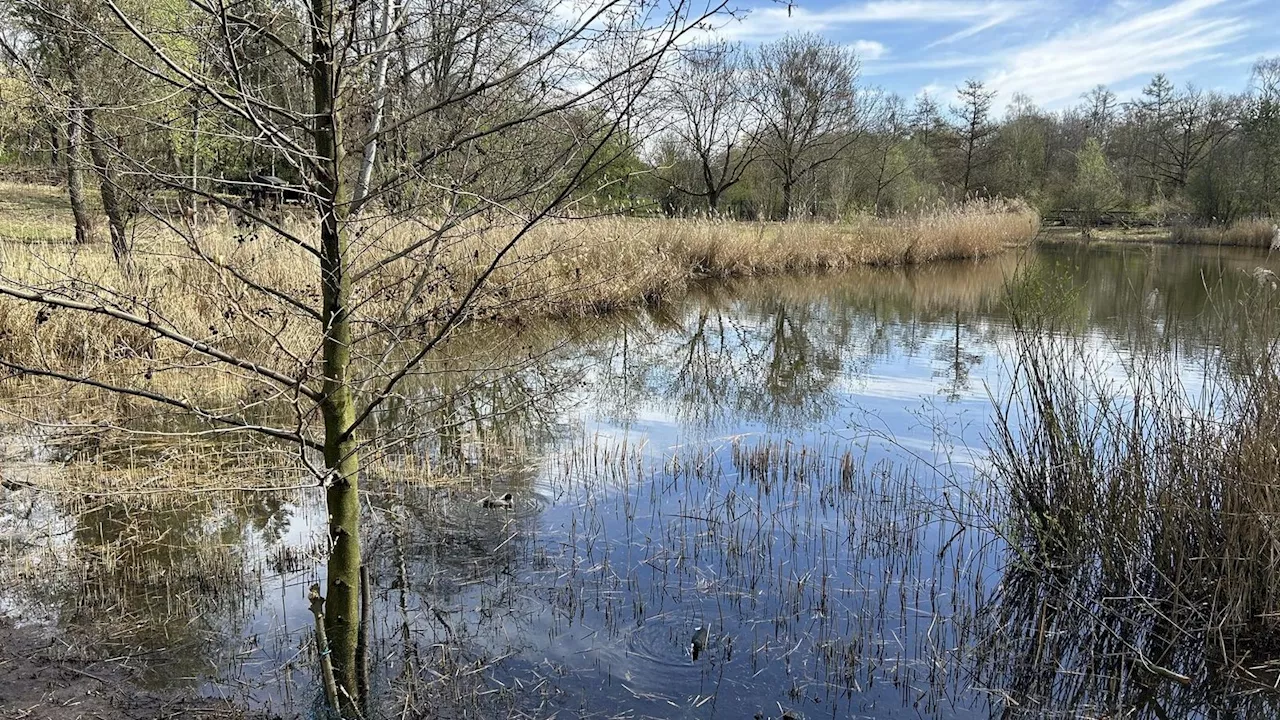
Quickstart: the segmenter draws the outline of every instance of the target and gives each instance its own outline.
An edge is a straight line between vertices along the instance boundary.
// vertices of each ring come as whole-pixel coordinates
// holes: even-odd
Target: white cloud
[[[888,52],[888,48],[882,43],[872,40],[856,40],[851,46],[859,58],[865,61],[873,61],[884,57]]]
[[[1013,50],[998,61],[1002,67],[986,76],[987,84],[1006,99],[1016,92],[1026,93],[1042,104],[1050,107],[1072,101],[1095,85],[1116,83],[1160,72],[1173,71],[1218,58],[1231,45],[1240,41],[1252,25],[1247,19],[1227,15],[1222,7],[1228,0],[1183,0],[1134,14],[1134,4],[1121,0],[1106,17],[1075,26],[1043,42]]]
[[[1256,63],[1262,60],[1275,57],[1280,57],[1280,48],[1272,48],[1264,51],[1247,53],[1238,57],[1228,60],[1225,64],[1229,66],[1252,66]]]
[[[793,5],[783,7],[767,6],[753,9],[741,22],[729,23],[719,32],[728,37],[744,40],[765,40],[789,33],[805,32],[828,33],[850,25],[861,23],[962,24],[964,28],[937,43],[942,43],[974,35],[1029,13],[1036,5],[1032,2],[1012,0],[872,0],[864,3],[849,3],[816,10]]]

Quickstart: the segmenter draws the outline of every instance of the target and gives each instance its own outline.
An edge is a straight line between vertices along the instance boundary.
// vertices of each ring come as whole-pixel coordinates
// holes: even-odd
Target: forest
[[[1233,95],[1201,89],[1159,73],[1135,97],[1123,98],[1099,85],[1070,107],[1047,112],[1025,95],[1002,97],[978,79],[967,80],[952,96],[901,96],[881,90],[864,77],[857,51],[816,35],[794,35],[750,48],[688,33],[645,81],[644,92],[625,105],[584,97],[564,107],[566,123],[542,123],[528,140],[566,148],[602,126],[602,112],[614,126],[607,148],[591,162],[591,181],[574,189],[574,212],[765,219],[811,218],[840,221],[862,214],[889,215],[976,198],[1021,198],[1047,215],[1071,209],[1091,217],[1121,211],[1144,223],[1230,224],[1236,220],[1271,217],[1276,211],[1280,138],[1280,57],[1256,61],[1248,85]],[[303,178],[262,144],[226,132],[227,110],[216,96],[169,92],[165,81],[123,53],[99,52],[99,41],[146,42],[128,34],[119,7],[53,2],[10,2],[0,86],[0,162],[8,178],[64,184],[79,218],[88,218],[87,195],[99,189],[112,232],[118,234],[157,192],[250,194],[255,175],[299,184]],[[418,119],[433,100],[476,81],[488,70],[479,63],[503,42],[502,23],[520,23],[536,4],[501,3],[464,10],[444,3],[417,11],[450,17],[444,29],[432,25],[430,37],[415,37],[416,18],[380,18],[371,5],[355,43],[379,43],[381,19],[394,26],[377,61],[349,79],[350,101],[361,106],[345,136],[355,157],[369,150],[353,140],[376,130],[390,162],[404,162],[416,149],[458,130]],[[263,109],[300,113],[306,108],[306,71],[279,43],[304,40],[302,11],[288,3],[241,2],[228,18],[224,38],[170,35],[173,51],[223,81],[250,84]],[[383,189],[378,199],[392,206],[411,202],[414,186],[407,182]],[[153,7],[147,18],[171,29],[184,25],[178,4],[168,18]],[[536,102],[536,93],[500,103]],[[240,117],[242,134],[254,121]]]

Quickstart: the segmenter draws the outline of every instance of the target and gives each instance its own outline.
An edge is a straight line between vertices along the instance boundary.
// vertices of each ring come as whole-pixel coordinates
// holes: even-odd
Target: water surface
[[[1010,551],[999,526],[999,490],[985,473],[993,401],[1007,397],[1014,342],[1008,299],[1024,292],[1119,375],[1136,348],[1158,348],[1193,390],[1211,362],[1260,266],[1275,267],[1267,254],[1226,250],[1063,246],[968,263],[705,285],[684,299],[641,311],[503,337],[499,344],[535,359],[503,372],[440,374],[413,387],[378,420],[387,428],[410,415],[445,429],[432,440],[396,449],[368,471],[365,550],[372,587],[368,663],[378,716],[680,717],[1072,717],[1122,711],[1141,716],[1249,716],[1273,707],[1270,692],[1230,695],[1212,682],[1185,689],[1100,665],[1081,644],[1048,658],[1034,632],[1038,595],[1011,592]],[[188,686],[288,715],[313,713],[316,699],[306,587],[323,579],[324,527],[320,497],[305,492],[171,499],[13,495],[0,506],[0,532],[9,552],[0,604],[7,613],[89,636],[142,670],[155,687]],[[428,463],[445,483],[404,482],[395,469]],[[517,500],[511,511],[479,507],[477,499],[510,490]],[[34,451],[26,465],[49,464],[51,458]]]

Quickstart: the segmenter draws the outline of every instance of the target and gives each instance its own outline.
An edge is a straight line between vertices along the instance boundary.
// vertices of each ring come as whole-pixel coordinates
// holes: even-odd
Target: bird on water
[[[514,506],[513,494],[509,492],[497,498],[491,496],[483,498],[480,502],[481,507],[492,509],[512,509]]]

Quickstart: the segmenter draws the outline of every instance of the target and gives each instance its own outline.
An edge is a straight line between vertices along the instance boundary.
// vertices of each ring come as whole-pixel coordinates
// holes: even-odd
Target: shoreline
[[[1188,247],[1219,247],[1268,251],[1275,248],[1270,242],[1265,244],[1255,241],[1216,241],[1212,239],[1177,239],[1176,234],[1181,230],[1177,227],[1165,225],[1126,229],[1122,228],[1105,228],[1095,229],[1090,236],[1083,236],[1078,228],[1063,226],[1041,227],[1032,243],[1036,244],[1071,245],[1158,245]],[[1190,233],[1190,237],[1213,237],[1213,229],[1192,228],[1180,231]],[[1204,232],[1206,236],[1197,236],[1196,232]]]

